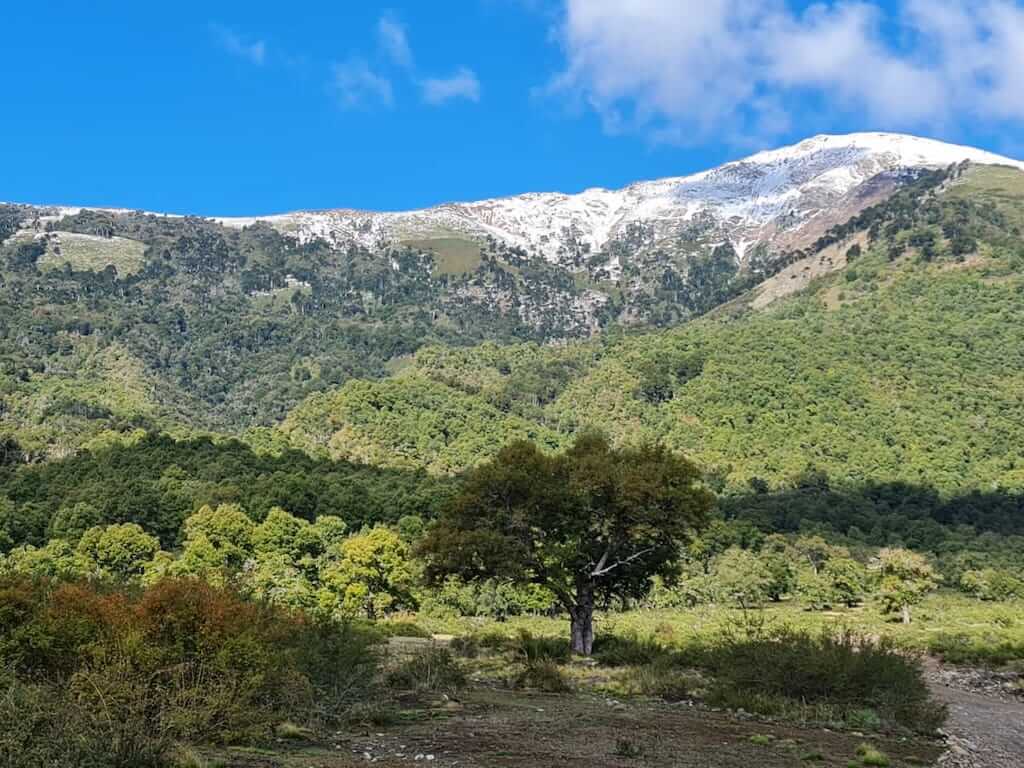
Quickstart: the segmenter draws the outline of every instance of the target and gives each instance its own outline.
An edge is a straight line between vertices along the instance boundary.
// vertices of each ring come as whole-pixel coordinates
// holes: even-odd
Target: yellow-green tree
[[[904,624],[911,623],[911,607],[921,602],[926,595],[937,587],[939,578],[924,556],[908,550],[899,548],[885,548],[879,552],[877,566],[881,579],[879,590],[879,597],[884,614],[899,614]]]
[[[408,546],[397,533],[384,526],[378,526],[347,538],[333,547],[325,556],[326,561],[320,572],[321,583],[336,595],[342,612],[349,615],[364,614],[371,619],[398,608],[415,606],[411,592],[415,579]]]
[[[159,540],[155,537],[147,534],[141,526],[131,523],[103,527],[97,526],[89,529],[82,536],[75,551],[89,562],[90,569],[102,575],[122,579],[132,579],[142,575],[148,562],[152,559],[159,549]]]

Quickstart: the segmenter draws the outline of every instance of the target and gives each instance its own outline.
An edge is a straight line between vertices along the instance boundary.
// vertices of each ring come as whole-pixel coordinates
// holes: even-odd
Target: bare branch
[[[602,561],[591,573],[591,577],[599,577],[605,575],[619,566],[625,565],[653,551],[655,548],[653,546],[633,554],[626,558],[618,560],[614,563],[610,565],[601,567],[605,559],[603,556]]]

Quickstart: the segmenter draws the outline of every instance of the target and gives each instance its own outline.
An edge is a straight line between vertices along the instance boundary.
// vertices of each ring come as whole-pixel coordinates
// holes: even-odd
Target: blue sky
[[[401,209],[529,191],[568,191],[686,173],[821,132],[904,130],[1024,156],[1024,12],[1018,0],[909,0],[811,3],[776,0],[436,0],[432,2],[182,2],[171,4],[100,2],[7,3],[0,52],[6,87],[0,105],[0,200],[115,206],[212,215],[260,214],[305,208]]]

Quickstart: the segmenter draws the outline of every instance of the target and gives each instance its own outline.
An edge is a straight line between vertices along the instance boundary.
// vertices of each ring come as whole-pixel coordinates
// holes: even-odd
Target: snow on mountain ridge
[[[448,203],[417,211],[383,213],[349,210],[290,213],[264,219],[304,240],[320,237],[336,243],[356,242],[369,247],[411,240],[456,236],[476,238],[488,236],[539,254],[553,262],[563,262],[574,245],[584,245],[590,253],[599,251],[634,221],[651,225],[657,237],[670,237],[702,213],[718,222],[733,244],[763,240],[768,232],[801,226],[871,179],[903,169],[945,166],[965,160],[982,164],[1005,164],[1024,169],[1024,163],[981,150],[901,134],[859,133],[847,135],[818,135],[791,146],[762,152],[698,174],[633,183],[619,190],[591,188],[577,194],[533,193],[474,202]],[[227,225],[242,226],[256,219],[219,219]]]

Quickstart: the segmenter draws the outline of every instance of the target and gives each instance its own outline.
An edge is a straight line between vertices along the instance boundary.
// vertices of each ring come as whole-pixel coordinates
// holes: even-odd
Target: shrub
[[[616,741],[614,753],[615,756],[633,759],[642,757],[645,752],[643,745],[627,737],[618,737]]]
[[[240,741],[268,738],[274,725],[288,719],[307,724],[342,721],[348,707],[368,689],[375,673],[375,660],[366,638],[343,625],[318,623],[269,606],[247,602],[236,593],[194,581],[165,581],[138,593],[73,584],[53,586],[45,582],[0,584],[0,621],[4,629],[0,646],[0,664],[6,669],[0,713],[7,746],[18,740],[19,729],[28,721],[38,733],[55,733],[47,739],[54,757],[22,765],[143,766],[164,764],[176,740]],[[19,721],[19,708],[29,714]]]
[[[666,649],[652,637],[641,638],[635,633],[623,635],[602,635],[596,638],[594,644],[594,657],[602,664],[613,667],[626,666],[638,666],[651,664],[667,655]]]
[[[630,669],[624,681],[628,692],[659,698],[671,702],[682,701],[692,696],[699,685],[688,673],[674,666],[671,660],[666,657],[652,663]]]
[[[925,733],[933,732],[944,720],[945,709],[931,700],[919,660],[906,656],[885,639],[875,642],[850,633],[813,635],[784,629],[752,637],[728,638],[718,646],[704,651],[700,663],[710,668],[716,678],[708,697],[712,703],[767,714],[779,714],[780,710],[829,712],[833,718],[844,720],[855,712],[872,709],[883,726],[898,726]]]
[[[385,620],[372,623],[370,626],[385,637],[396,637],[429,639],[433,637],[432,633],[412,621],[406,620]]]
[[[559,666],[551,660],[540,660],[528,662],[523,670],[514,678],[513,685],[517,688],[530,688],[549,693],[563,693],[570,692],[572,688]]]
[[[449,645],[449,650],[454,654],[462,658],[469,659],[477,658],[480,651],[480,643],[478,638],[473,635],[454,637]]]
[[[412,656],[389,671],[387,675],[387,683],[392,688],[419,693],[428,692],[454,692],[465,685],[466,679],[463,669],[446,648],[431,647]]]
[[[567,663],[571,657],[570,646],[564,638],[554,637],[535,637],[523,629],[512,643],[511,648],[517,655],[522,657],[527,663],[544,662]]]
[[[890,761],[887,756],[876,748],[869,744],[863,744],[858,747],[857,754],[863,766],[872,766],[876,768],[888,768]]]

